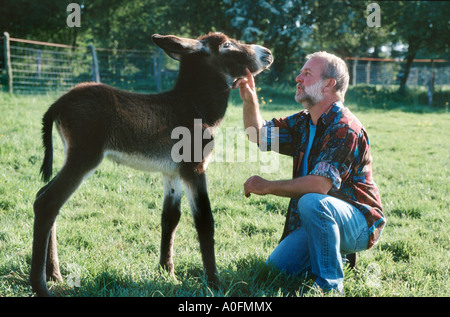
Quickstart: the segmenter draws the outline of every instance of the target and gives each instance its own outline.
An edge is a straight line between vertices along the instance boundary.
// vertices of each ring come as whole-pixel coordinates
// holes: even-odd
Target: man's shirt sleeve
[[[293,140],[292,129],[289,122],[295,120],[295,115],[279,119],[273,119],[269,121],[264,121],[263,127],[259,130],[259,139],[258,146],[261,151],[273,151],[290,156],[294,156],[294,147]]]

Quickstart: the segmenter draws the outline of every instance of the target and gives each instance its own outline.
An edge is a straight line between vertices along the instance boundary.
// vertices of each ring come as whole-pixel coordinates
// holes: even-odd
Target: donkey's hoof
[[[208,286],[215,290],[218,290],[220,286],[220,281],[218,272],[213,273],[215,274],[208,274],[207,276],[207,280]]]
[[[47,281],[60,282],[64,281],[63,280],[63,279],[60,273],[58,272],[56,273],[48,274],[47,277]]]

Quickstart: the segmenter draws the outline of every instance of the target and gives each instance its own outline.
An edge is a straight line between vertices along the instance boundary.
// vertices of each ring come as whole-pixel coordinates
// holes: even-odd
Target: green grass
[[[175,242],[176,280],[158,271],[160,232],[160,211],[162,207],[162,177],[158,174],[150,174],[115,165],[107,159],[79,189],[63,208],[57,220],[59,256],[64,283],[49,283],[51,291],[60,296],[300,296],[323,296],[315,291],[308,292],[313,281],[299,277],[291,277],[266,267],[263,263],[277,244],[283,229],[287,199],[271,196],[244,198],[243,182],[256,173],[270,179],[291,177],[291,158],[276,156],[279,167],[276,173],[262,174],[259,162],[212,162],[208,169],[209,190],[215,221],[216,257],[222,283],[218,291],[209,289],[205,283],[197,239],[187,202],[183,199],[183,212]],[[369,133],[374,161],[374,177],[380,189],[388,222],[380,242],[372,249],[359,254],[358,270],[351,272],[346,269],[345,296],[450,296],[449,261],[450,190],[448,171],[450,160],[450,116],[446,110],[434,110],[417,104],[413,106],[395,104],[384,98],[371,108],[352,99],[347,104],[365,125]],[[40,133],[41,116],[56,97],[52,96],[11,96],[1,93],[0,101],[0,296],[33,296],[28,282],[31,254],[33,215],[32,206],[35,194],[43,184],[38,175],[43,156]],[[269,119],[290,114],[299,109],[291,97],[281,98],[264,90],[260,92],[267,102],[262,107],[264,118]],[[242,110],[235,92],[222,127],[242,127]],[[55,141],[55,171],[61,166],[64,160],[61,142]]]

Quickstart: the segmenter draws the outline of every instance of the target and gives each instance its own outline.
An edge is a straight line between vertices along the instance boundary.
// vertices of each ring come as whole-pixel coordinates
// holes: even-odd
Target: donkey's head
[[[179,60],[202,56],[202,61],[216,72],[220,73],[230,87],[235,80],[246,76],[245,70],[247,67],[254,76],[271,66],[273,61],[273,57],[270,50],[260,45],[244,44],[236,40],[230,38],[222,33],[211,33],[196,39],[190,39],[177,37],[172,35],[164,36],[155,34],[152,38],[154,42],[173,58]]]

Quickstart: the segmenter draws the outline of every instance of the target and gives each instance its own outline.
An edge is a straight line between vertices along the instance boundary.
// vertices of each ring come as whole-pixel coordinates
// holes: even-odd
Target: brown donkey
[[[87,83],[78,85],[60,98],[48,109],[43,118],[43,140],[45,155],[41,171],[44,180],[49,181],[52,175],[52,128],[54,122],[64,144],[66,158],[63,167],[55,177],[38,192],[34,204],[35,216],[30,280],[34,291],[40,296],[51,296],[45,279],[61,280],[57,253],[55,220],[60,209],[78,187],[99,165],[105,157],[140,170],[161,172],[163,176],[164,200],[161,220],[162,230],[160,266],[173,274],[174,270],[172,257],[174,237],[181,213],[180,206],[182,187],[184,183],[198,234],[203,263],[208,282],[218,283],[214,249],[214,223],[207,191],[205,171],[212,149],[201,139],[201,154],[196,153],[195,139],[190,142],[192,159],[174,157],[173,147],[179,141],[173,138],[173,130],[179,127],[193,131],[201,121],[201,131],[211,131],[220,123],[225,114],[231,87],[237,78],[246,76],[246,67],[255,75],[268,68],[273,60],[271,52],[262,46],[242,44],[221,33],[212,33],[196,39],[187,39],[174,36],[153,35],[153,41],[170,56],[180,61],[179,75],[175,86],[172,90],[159,94],[137,94],[119,90],[103,84]],[[211,142],[212,135],[206,141]]]

